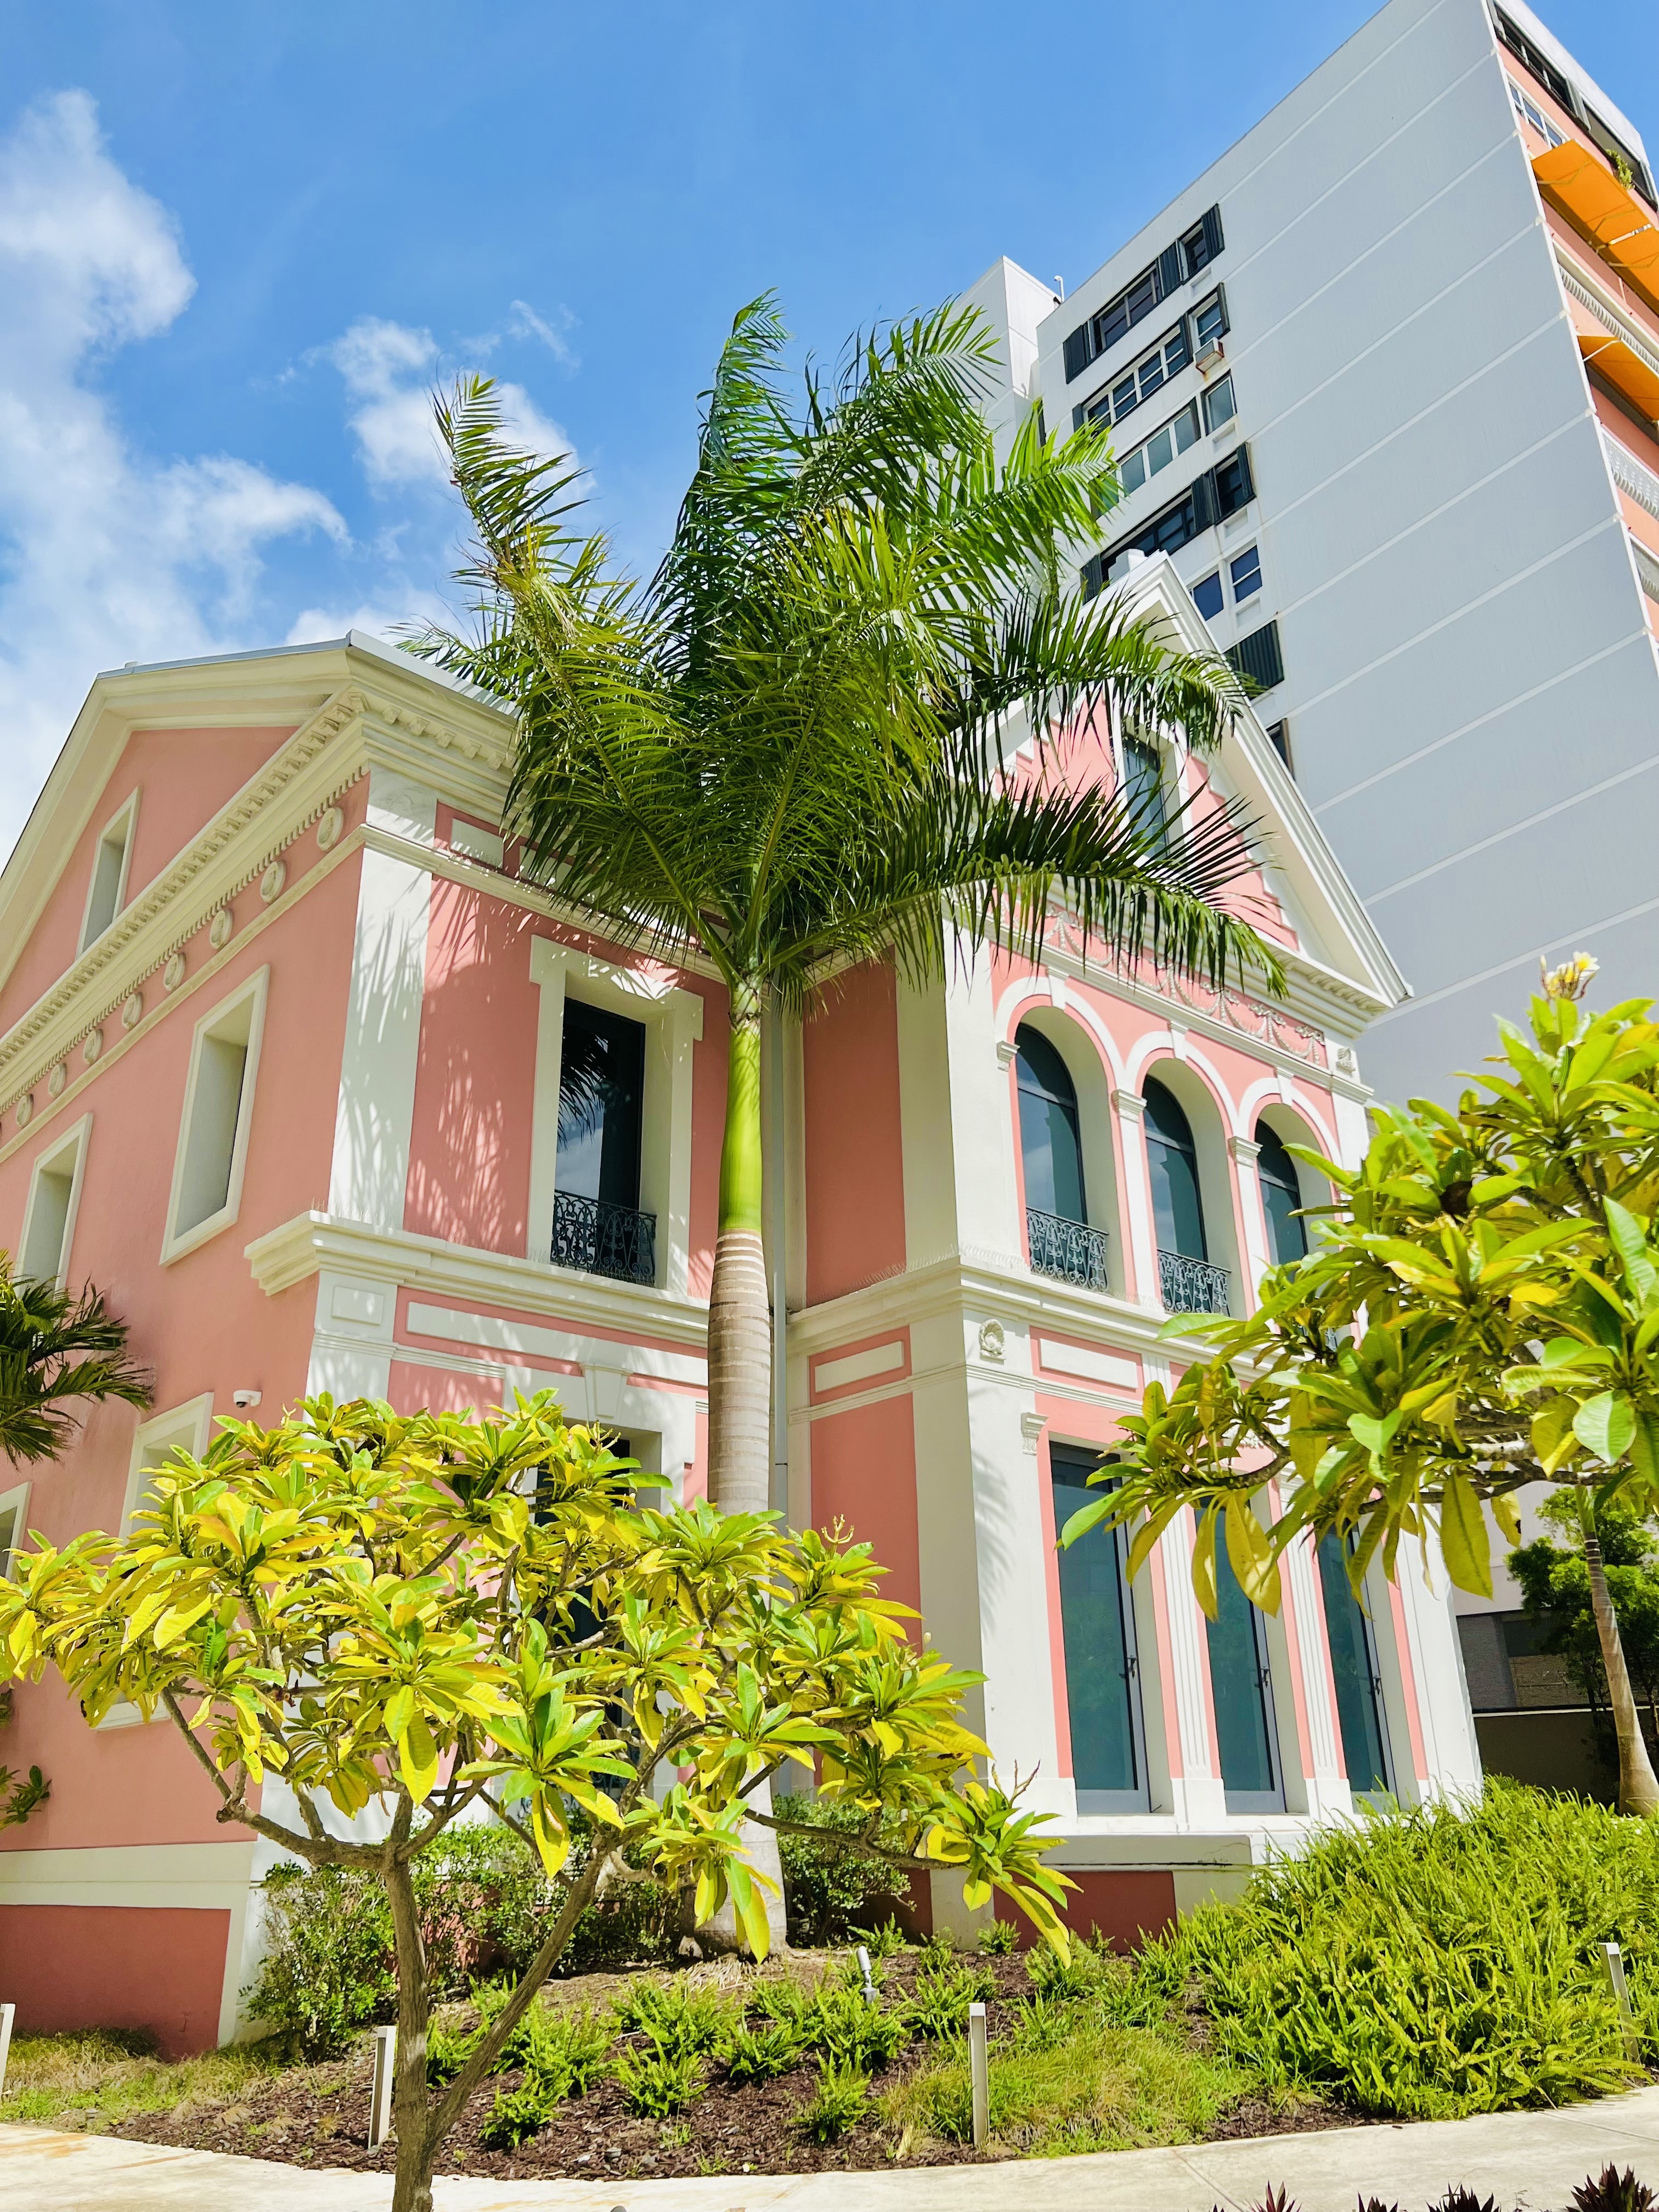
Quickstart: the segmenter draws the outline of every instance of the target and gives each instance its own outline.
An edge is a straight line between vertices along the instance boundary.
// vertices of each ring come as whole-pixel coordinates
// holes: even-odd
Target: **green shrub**
[[[988,1955],[1000,1956],[1011,1954],[1017,1946],[1017,1931],[1012,1923],[1001,1920],[994,1920],[981,1930],[977,1938],[978,1948]]]
[[[833,2061],[821,2061],[817,2088],[796,2118],[795,2124],[814,2141],[824,2145],[838,2139],[862,2118],[867,2107],[869,2085],[855,2068]]]
[[[799,2063],[808,2046],[799,2028],[786,2022],[769,2021],[757,2029],[741,2026],[730,2031],[720,2051],[731,2081],[739,2086],[763,2082],[789,2072]]]
[[[1143,1952],[1133,1978],[1148,2007],[1177,2001],[1194,1982],[1214,2023],[1218,2049],[1258,2072],[1269,2086],[1316,2088],[1379,2115],[1431,2118],[1571,2100],[1620,2088],[1638,2071],[1625,2051],[1619,2015],[1603,1978],[1598,1945],[1621,1942],[1646,2055],[1659,2050],[1659,1823],[1620,1817],[1601,1808],[1493,1781],[1478,1806],[1393,1811],[1322,1835],[1304,1855],[1258,1872],[1239,1902],[1204,1909]]]
[[[802,2022],[810,2046],[823,2053],[828,2060],[850,2066],[862,2075],[886,2065],[908,2039],[908,2031],[903,2015],[870,2002],[860,1990],[820,1986]]]
[[[559,2100],[551,2086],[538,2077],[527,2077],[518,2089],[499,2091],[479,2136],[485,2148],[510,2150],[517,2148],[546,2126]]]
[[[902,2009],[901,2017],[908,2033],[920,2038],[939,2039],[966,2032],[969,2007],[972,2002],[988,2002],[995,1994],[994,1977],[985,1966],[955,1966],[919,1972],[910,1997]]]
[[[395,1998],[390,1914],[381,1885],[368,1873],[285,1866],[275,1868],[262,1884],[266,1910],[268,1954],[247,1995],[251,2010],[312,2058],[337,2053],[356,2030],[375,2018],[390,2019]],[[539,1948],[567,1890],[547,1878],[538,1859],[508,1828],[480,1825],[452,1830],[414,1863],[415,1887],[434,1999],[459,1998],[483,1976],[517,1979]],[[678,1905],[672,1893],[653,1881],[621,1883],[580,1917],[557,1971],[562,1977],[671,1955]]]
[[[645,2034],[660,2051],[675,2055],[702,2056],[718,2048],[735,2023],[734,2008],[714,1991],[689,1990],[683,1982],[663,1984],[642,1980],[634,1983],[613,2001],[613,2014],[622,2031]]]
[[[395,2004],[391,1914],[383,1888],[373,1878],[331,1868],[314,1871],[287,1863],[272,1869],[261,1885],[265,1911],[266,1954],[247,1999],[254,2014],[287,2039],[308,2059],[337,2056],[366,2022],[391,2014]]]
[[[868,1818],[855,1808],[817,1797],[783,1795],[775,1801],[778,1814],[811,1824],[824,1838],[781,1832],[779,1840],[789,1941],[795,1945],[820,1947],[841,1942],[891,1920],[894,1905],[909,1903],[908,1879],[902,1874],[836,1846],[834,1836],[860,1830]]]
[[[638,2054],[624,2054],[612,2061],[611,2069],[630,2111],[641,2118],[666,2118],[678,2112],[700,2093],[703,2081],[703,2062],[696,2051],[686,2049],[672,2051],[653,2044]]]

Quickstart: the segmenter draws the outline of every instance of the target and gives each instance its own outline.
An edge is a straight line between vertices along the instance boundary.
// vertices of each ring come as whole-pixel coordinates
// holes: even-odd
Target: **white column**
[[[544,1266],[550,1261],[555,1196],[567,951],[545,938],[532,939],[530,952],[530,978],[539,990],[530,1152],[530,1173],[526,1227],[526,1257]]]
[[[1234,1135],[1227,1139],[1227,1149],[1234,1165],[1244,1242],[1245,1291],[1250,1305],[1255,1306],[1261,1275],[1272,1263],[1259,1171],[1260,1146],[1250,1139]]]
[[[1126,1229],[1134,1267],[1137,1303],[1148,1311],[1162,1312],[1163,1304],[1152,1208],[1150,1177],[1144,1134],[1145,1099],[1139,1093],[1116,1087],[1111,1091],[1111,1103],[1117,1120],[1123,1161],[1122,1206]]]
[[[394,1233],[404,1227],[430,910],[430,870],[425,863],[366,848],[362,854],[359,896],[328,1204],[330,1214]],[[435,793],[379,767],[371,771],[368,825],[430,848],[435,823]]]
[[[662,1042],[668,1063],[669,1115],[665,1278],[666,1289],[679,1297],[688,1295],[690,1223],[692,1155],[694,1046],[702,1038],[704,1001],[699,994],[675,987],[667,993],[662,1026]]]
[[[1170,1649],[1166,1656],[1176,1708],[1182,1776],[1171,1785],[1179,1824],[1189,1827],[1202,1826],[1225,1817],[1224,1786],[1214,1767],[1210,1740],[1208,1656],[1204,1619],[1190,1580],[1194,1534],[1191,1515],[1178,1514],[1160,1539],[1154,1555],[1154,1571],[1163,1572]]]

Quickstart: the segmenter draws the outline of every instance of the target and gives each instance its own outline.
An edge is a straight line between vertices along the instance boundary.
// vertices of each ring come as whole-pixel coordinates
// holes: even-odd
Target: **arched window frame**
[[[1028,1001],[1019,1008],[1006,1048],[1012,1064],[1017,1058],[1018,1031],[1030,1027],[1058,1053],[1070,1077],[1076,1097],[1087,1225],[1106,1237],[1104,1287],[1112,1295],[1123,1295],[1124,1261],[1119,1200],[1121,1170],[1115,1148],[1111,1097],[1112,1076],[1097,1041],[1084,1024],[1050,1003]],[[1010,1065],[1014,1153],[1018,1162],[1022,1241],[1030,1261],[1028,1210],[1017,1066]]]
[[[1144,1100],[1149,1081],[1162,1085],[1182,1107],[1193,1137],[1209,1265],[1222,1270],[1227,1279],[1228,1310],[1237,1312],[1244,1279],[1234,1183],[1228,1157],[1226,1110],[1208,1082],[1188,1060],[1156,1056],[1139,1071],[1138,1087]],[[1151,1182],[1151,1146],[1155,1141],[1148,1115],[1143,1121],[1149,1182],[1147,1200],[1153,1243],[1157,1249],[1156,1215]]]

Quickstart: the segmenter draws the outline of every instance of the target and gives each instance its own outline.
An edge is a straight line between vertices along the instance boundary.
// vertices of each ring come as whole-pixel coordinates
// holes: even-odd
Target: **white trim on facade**
[[[93,860],[77,941],[77,953],[84,953],[118,919],[125,905],[140,793],[136,788],[101,829],[93,848]]]
[[[234,1224],[239,1218],[253,1112],[270,969],[264,965],[198,1018],[193,1032],[161,1257],[163,1265],[172,1264]],[[228,1040],[243,1053],[226,1165],[226,1194],[223,1203],[186,1225],[179,1226],[180,1210],[191,1177],[200,1172],[202,1153],[210,1146],[216,1152],[222,1138],[207,1122],[205,1055],[228,1029],[246,1025],[246,1036]]]
[[[19,1274],[51,1282],[61,1291],[67,1284],[93,1116],[89,1111],[43,1148],[33,1164],[21,1231],[17,1247]]]

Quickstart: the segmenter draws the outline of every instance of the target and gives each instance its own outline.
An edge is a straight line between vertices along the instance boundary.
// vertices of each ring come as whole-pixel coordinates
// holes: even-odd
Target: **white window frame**
[[[0,1521],[15,1509],[15,1518],[10,1540],[0,1554],[0,1580],[10,1579],[18,1548],[27,1534],[27,1506],[33,1484],[26,1481],[0,1493]]]
[[[76,952],[84,953],[113,923],[125,907],[140,792],[136,787],[120,808],[106,822],[94,843]],[[104,849],[119,836],[122,848],[117,877],[114,902],[108,920],[96,931],[92,930],[94,903],[100,874],[99,861]]]
[[[549,1267],[556,1182],[557,1133],[564,1006],[567,997],[623,1014],[646,1026],[645,1087],[641,1114],[641,1209],[657,1216],[656,1287],[683,1297],[688,1294],[693,1046],[702,1036],[703,1002],[700,994],[599,959],[550,939],[531,939],[530,977],[540,992],[532,1138],[526,1256]]]
[[[148,1419],[137,1427],[132,1443],[120,1524],[121,1537],[127,1537],[145,1491],[144,1477],[155,1470],[157,1447],[161,1458],[179,1446],[199,1459],[210,1440],[214,1398],[210,1390]]]
[[[270,972],[267,964],[202,1016],[194,1030],[165,1225],[161,1263],[167,1266],[236,1222],[240,1211]],[[252,1008],[226,1200],[222,1206],[185,1231],[175,1233],[174,1226],[183,1191],[190,1135],[196,1105],[204,1045],[216,1028],[249,1001]]]
[[[88,1113],[38,1153],[33,1164],[21,1236],[17,1248],[19,1276],[49,1281],[60,1291],[66,1285],[82,1184],[92,1114]],[[70,1189],[57,1265],[51,1275],[43,1275],[30,1267],[30,1245],[35,1231],[37,1210],[41,1201],[41,1182],[46,1175],[62,1172],[62,1165],[71,1152],[74,1159],[70,1170]]]

